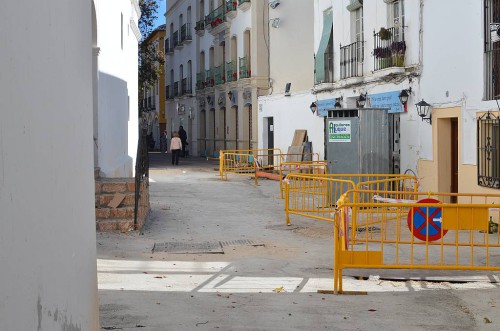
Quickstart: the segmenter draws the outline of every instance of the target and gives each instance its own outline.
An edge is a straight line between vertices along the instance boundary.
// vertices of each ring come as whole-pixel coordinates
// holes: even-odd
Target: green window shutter
[[[329,42],[330,37],[332,33],[333,23],[333,13],[330,11],[324,15],[322,35],[316,56],[315,61],[316,78],[316,82],[320,82],[324,81],[325,77],[325,73],[324,68],[325,68],[324,61],[324,55],[327,49]]]

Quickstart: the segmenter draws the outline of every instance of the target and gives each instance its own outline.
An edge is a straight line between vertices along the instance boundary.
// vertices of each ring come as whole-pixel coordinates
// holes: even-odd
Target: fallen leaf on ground
[[[285,292],[285,290],[283,286],[276,288],[272,291],[278,293]]]
[[[492,323],[492,321],[485,317],[484,320],[485,323],[487,324]]]

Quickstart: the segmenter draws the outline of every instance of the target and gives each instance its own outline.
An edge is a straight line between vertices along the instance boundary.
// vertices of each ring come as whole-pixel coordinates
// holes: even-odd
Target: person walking
[[[161,137],[162,148],[162,152],[165,153],[167,153],[167,131],[165,130]]]
[[[182,157],[185,157],[186,155],[186,151],[185,153],[187,142],[187,134],[185,130],[184,131],[183,126],[180,126],[179,129],[178,133],[182,144]]]
[[[177,131],[176,130],[173,134],[173,138],[171,140],[170,148],[172,155],[172,165],[178,165],[179,163],[179,156],[181,152],[182,148],[182,144],[181,140]]]

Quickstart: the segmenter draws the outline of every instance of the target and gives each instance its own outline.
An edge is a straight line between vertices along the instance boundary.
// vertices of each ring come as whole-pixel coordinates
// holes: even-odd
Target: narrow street
[[[226,183],[218,177],[218,163],[200,158],[181,158],[179,166],[171,166],[169,154],[152,153],[150,176],[151,213],[142,232],[116,233],[97,233],[97,240],[100,319],[101,330],[370,330],[381,329],[434,330],[468,330],[499,329],[498,307],[500,303],[498,284],[488,282],[462,283],[411,281],[403,282],[387,281],[372,277],[364,280],[344,277],[345,289],[368,291],[368,295],[351,296],[318,294],[317,289],[333,289],[333,224],[301,218],[292,218],[292,226],[285,226],[283,200],[279,200],[279,182],[261,179],[258,186],[248,177],[232,175]]]

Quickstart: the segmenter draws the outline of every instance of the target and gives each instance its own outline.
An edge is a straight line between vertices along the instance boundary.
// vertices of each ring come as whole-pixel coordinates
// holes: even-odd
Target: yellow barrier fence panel
[[[498,231],[498,219],[500,208],[500,195],[486,194],[456,194],[428,192],[428,193],[405,190],[365,190],[355,189],[347,192],[339,199],[335,219],[335,227],[339,232],[334,238],[336,248],[334,266],[334,292],[343,294],[342,283],[342,270],[346,268],[453,270],[500,270],[500,235]],[[378,187],[395,188],[388,183]]]

